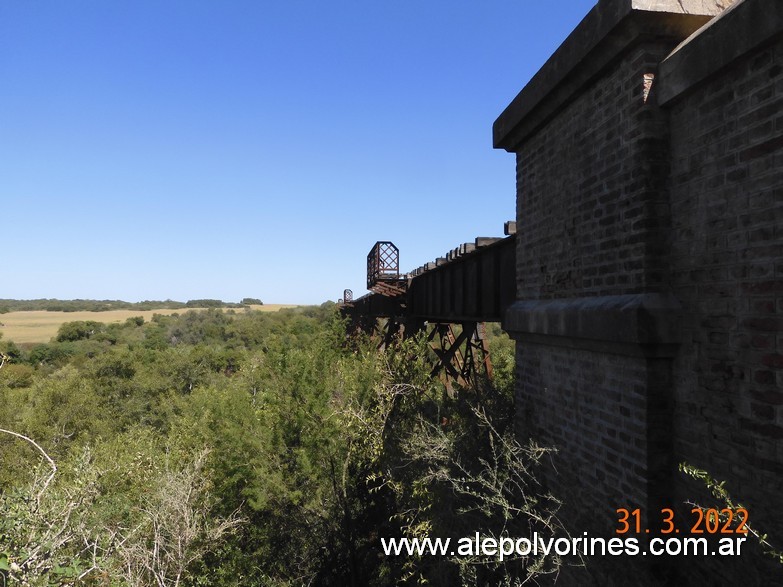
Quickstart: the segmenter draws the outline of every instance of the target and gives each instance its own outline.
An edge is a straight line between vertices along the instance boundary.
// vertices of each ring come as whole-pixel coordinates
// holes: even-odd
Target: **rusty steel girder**
[[[375,340],[380,350],[424,331],[432,351],[432,375],[442,379],[451,392],[453,384],[478,391],[483,381],[492,380],[493,371],[483,322],[500,322],[507,307],[514,301],[516,292],[515,272],[516,240],[513,227],[506,226],[507,238],[479,237],[452,250],[448,254],[405,275],[399,273],[399,251],[392,242],[378,241],[367,255],[367,287],[372,292],[353,301],[348,289],[344,293],[343,315],[350,319],[350,332],[361,330]]]
[[[399,279],[399,250],[391,241],[377,241],[367,256],[367,288],[370,289],[379,281],[386,280],[395,280]]]
[[[456,323],[434,323],[429,325],[430,329],[427,337],[431,348],[437,357],[437,362],[433,365],[432,376],[440,376],[449,391],[452,391],[452,383],[457,383],[464,388],[478,390],[482,379],[491,381],[493,377],[493,369],[487,343],[484,323],[470,322]]]
[[[505,231],[513,233],[506,238],[482,237],[476,238],[474,243],[464,243],[436,262],[428,263],[408,274],[399,275],[399,253],[397,247],[389,241],[378,241],[367,256],[367,284],[372,293],[352,301],[343,298],[343,303],[357,315],[366,314],[376,317],[401,316],[426,322],[499,322],[516,296],[515,266],[516,250],[516,237],[508,226]]]

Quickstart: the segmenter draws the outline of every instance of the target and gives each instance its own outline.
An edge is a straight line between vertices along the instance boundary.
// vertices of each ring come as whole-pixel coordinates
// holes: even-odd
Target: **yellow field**
[[[73,321],[93,321],[107,323],[115,323],[124,322],[127,318],[135,316],[143,316],[147,322],[156,314],[168,315],[174,313],[183,313],[194,309],[160,309],[147,311],[131,310],[118,310],[102,312],[79,311],[75,312],[26,311],[10,312],[6,314],[0,314],[0,331],[3,335],[2,340],[9,340],[19,344],[28,343],[40,343],[49,342],[56,334],[61,324]],[[286,308],[296,307],[295,305],[277,304],[255,305],[250,307],[254,310],[271,312]],[[236,309],[238,313],[243,309]]]

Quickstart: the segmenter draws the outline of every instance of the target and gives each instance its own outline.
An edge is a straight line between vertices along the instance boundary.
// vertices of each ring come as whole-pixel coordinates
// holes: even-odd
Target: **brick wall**
[[[591,295],[607,295],[659,290],[666,274],[660,263],[650,263],[649,258],[660,257],[662,242],[660,231],[668,222],[668,208],[664,184],[668,162],[666,158],[666,120],[653,102],[644,100],[645,75],[655,72],[659,63],[677,43],[670,41],[643,44],[609,64],[605,76],[579,92],[578,96],[517,151],[517,269],[518,295],[520,299],[543,299]]]
[[[590,536],[612,537],[617,524],[616,508],[640,509],[643,513],[663,506],[655,500],[661,491],[650,491],[651,470],[660,470],[660,463],[648,462],[649,444],[658,440],[650,434],[650,414],[661,413],[655,404],[667,393],[669,362],[551,346],[520,343],[517,347],[518,381],[518,431],[525,436],[535,429],[534,438],[544,446],[557,447],[558,451],[551,459],[551,466],[542,480],[564,502],[561,517],[574,537],[588,531]],[[657,585],[656,578],[667,576],[668,568],[651,568],[651,561],[633,557],[587,559],[587,567],[564,568],[557,585]],[[659,375],[651,385],[650,372]],[[579,562],[571,558],[568,565]]]
[[[675,451],[678,458],[710,471],[715,478],[725,480],[730,493],[747,505],[760,529],[766,528],[783,544],[783,285],[783,91],[783,43],[779,40],[739,59],[671,106],[672,288],[685,309],[683,345],[675,363]],[[694,484],[679,483],[675,498],[681,500],[693,495]],[[743,569],[742,580],[748,582],[747,569]]]
[[[667,506],[689,515],[691,501],[714,505],[704,487],[676,471],[680,461],[706,469],[751,510],[751,521],[783,546],[783,221],[783,3],[743,0],[680,45],[701,24],[677,10],[686,6],[661,0],[654,13],[639,12],[629,0],[603,0],[495,123],[496,144],[517,154],[517,301],[508,311],[503,325],[517,342],[517,431],[559,449],[543,481],[565,500],[564,515],[572,532],[613,536],[617,507],[640,507],[653,529],[655,513]],[[749,543],[742,558],[710,557],[587,561],[587,568],[568,568],[557,584],[576,585],[762,585],[783,584],[783,569]],[[664,19],[657,10],[664,4],[669,12]]]
[[[517,288],[519,300],[555,300],[591,297],[598,299],[664,291],[669,269],[664,262],[669,214],[667,184],[668,115],[644,94],[659,62],[674,48],[677,40],[656,40],[636,45],[609,64],[604,75],[585,88],[548,123],[517,150],[518,211],[517,216]],[[563,514],[572,532],[611,537],[616,526],[616,507],[641,508],[642,512],[659,511],[663,488],[671,483],[672,464],[670,460],[671,362],[616,346],[608,353],[598,344],[577,345],[580,334],[565,333],[566,345],[560,340],[535,341],[517,332],[517,387],[518,431],[558,450],[546,482],[565,502]],[[559,578],[562,585],[605,584],[608,575],[619,584],[647,584],[643,577],[666,576],[667,569],[656,571],[643,559],[593,560],[591,569],[569,569]]]

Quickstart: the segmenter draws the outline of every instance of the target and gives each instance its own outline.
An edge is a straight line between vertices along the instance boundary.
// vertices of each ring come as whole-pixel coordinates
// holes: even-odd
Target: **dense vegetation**
[[[545,451],[535,446],[519,446],[510,435],[512,346],[506,338],[493,336],[496,384],[451,393],[429,376],[428,349],[423,341],[409,340],[383,353],[361,335],[347,341],[344,326],[332,304],[275,313],[207,311],[126,320],[125,324],[65,323],[53,342],[24,348],[0,340],[0,350],[9,360],[0,371],[0,571],[14,585],[282,585],[513,584],[529,576],[553,570],[546,561],[522,557],[500,563],[475,557],[383,556],[380,538],[406,536],[526,536],[551,529],[557,502],[538,495],[530,472]]]
[[[120,300],[89,300],[83,299],[69,300],[47,299],[20,300],[12,299],[0,299],[0,314],[15,311],[57,311],[66,312],[89,311],[99,312],[117,310],[136,310],[140,311],[164,309],[213,308],[242,308],[252,305],[262,305],[262,301],[256,298],[245,298],[239,303],[225,302],[215,299],[199,299],[182,302],[172,300],[156,301],[127,302]]]

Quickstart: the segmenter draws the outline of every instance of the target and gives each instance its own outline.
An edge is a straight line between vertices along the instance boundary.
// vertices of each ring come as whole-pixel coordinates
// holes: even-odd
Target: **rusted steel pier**
[[[492,367],[484,333],[484,322],[500,322],[506,309],[513,303],[515,296],[515,222],[507,222],[504,228],[505,237],[480,237],[456,247],[434,261],[423,265],[408,273],[401,273],[399,269],[399,249],[390,241],[378,241],[367,254],[367,289],[372,292],[354,300],[351,290],[345,290],[340,309],[351,321],[351,329],[365,332],[377,338],[379,348],[391,344],[396,339],[408,337],[424,331],[437,359],[432,373],[465,386],[476,385],[477,375],[492,378]]]

